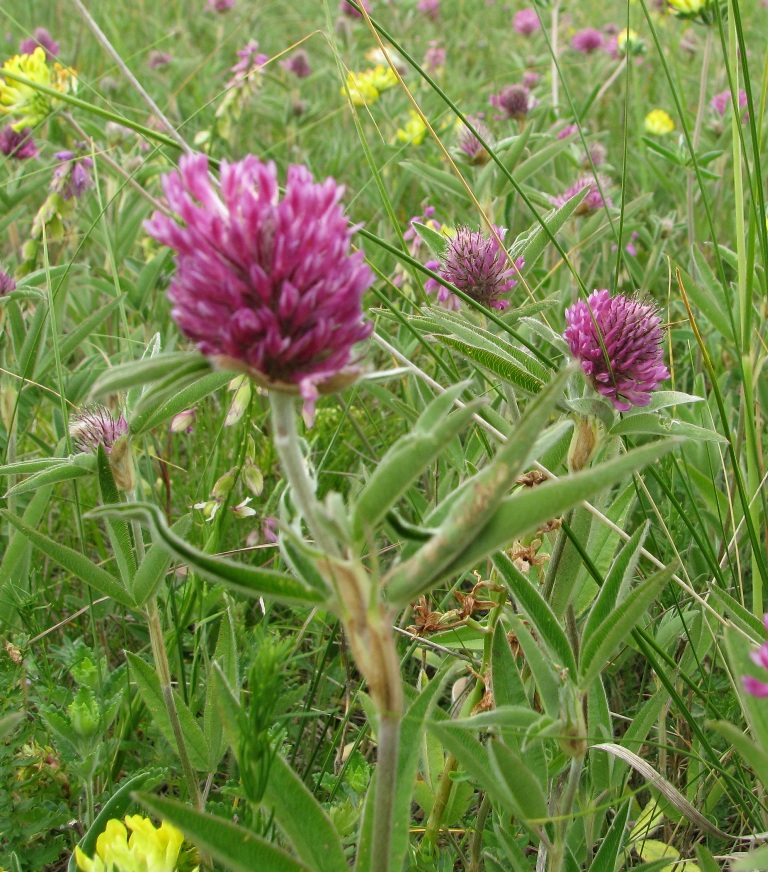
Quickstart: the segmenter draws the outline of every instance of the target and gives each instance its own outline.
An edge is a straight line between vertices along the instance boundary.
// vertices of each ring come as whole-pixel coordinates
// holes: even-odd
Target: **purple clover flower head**
[[[430,74],[435,73],[444,68],[446,60],[446,49],[438,45],[436,41],[432,40],[425,54],[422,66]]]
[[[222,13],[226,12],[234,6],[234,0],[207,0],[207,4],[209,9],[218,13]]]
[[[108,454],[117,440],[128,433],[128,425],[126,419],[122,416],[115,418],[106,407],[96,404],[82,409],[70,417],[69,424],[69,433],[75,447],[82,452],[96,453],[99,445],[103,446]]]
[[[532,8],[526,8],[518,11],[514,16],[513,21],[513,26],[515,30],[522,35],[529,36],[541,29],[541,24],[537,12]]]
[[[353,231],[340,204],[343,189],[332,178],[316,184],[306,166],[289,166],[283,198],[279,197],[276,166],[249,155],[237,163],[221,162],[220,189],[212,184],[206,155],[182,156],[178,169],[162,179],[169,207],[178,214],[178,221],[157,211],[144,226],[150,235],[176,252],[176,270],[168,295],[173,304],[172,315],[183,333],[220,366],[244,371],[264,387],[302,394],[310,414],[318,392],[338,390],[355,379],[358,369],[349,367],[353,345],[369,337],[373,326],[363,320],[361,300],[374,278],[361,252],[349,253]]]
[[[12,293],[16,288],[16,281],[7,273],[4,270],[0,269],[0,297]]]
[[[36,28],[33,37],[22,41],[19,46],[19,54],[32,54],[38,46],[42,47],[46,54],[46,60],[49,62],[56,59],[60,50],[60,46],[58,42],[54,40],[48,31],[44,28]]]
[[[304,78],[310,76],[312,71],[307,52],[303,49],[298,49],[288,58],[280,62],[282,68],[291,73],[299,78]]]
[[[587,174],[578,179],[577,182],[560,195],[550,198],[550,203],[557,208],[564,206],[567,202],[586,188],[588,193],[575,210],[574,215],[582,215],[591,213],[603,208],[613,208],[613,201],[604,194],[611,183],[609,179],[602,174],[593,175]]]
[[[616,409],[625,413],[635,406],[649,405],[651,392],[670,375],[664,363],[662,346],[664,334],[656,304],[647,298],[619,294],[612,298],[607,289],[593,291],[586,302],[581,300],[565,311],[567,327],[564,336],[575,359],[579,361],[587,380],[598,393],[610,399]]]
[[[577,51],[584,54],[590,54],[602,48],[604,43],[603,36],[600,30],[593,28],[585,28],[575,33],[572,38],[570,43],[572,48]]]
[[[17,160],[32,159],[38,157],[39,151],[32,136],[32,132],[30,128],[26,127],[19,131],[15,131],[10,125],[0,130],[0,152],[7,157]]]
[[[520,84],[505,86],[498,94],[491,95],[490,103],[503,113],[499,118],[506,119],[512,119],[520,121],[525,119],[529,111],[537,105],[538,101],[533,98],[527,86]]]
[[[63,200],[79,199],[87,189],[93,186],[93,181],[88,170],[93,166],[93,160],[86,156],[81,157],[74,151],[62,151],[55,154],[56,159],[60,162],[54,171],[50,187],[51,191],[59,194]]]
[[[457,147],[473,165],[482,165],[488,162],[490,155],[478,137],[467,127],[463,124],[457,136]],[[479,118],[472,116],[467,117],[485,142],[493,148],[494,142],[493,136],[487,125]]]
[[[440,19],[440,0],[420,0],[417,4],[417,10],[435,22]]]
[[[577,123],[573,123],[567,125],[560,130],[557,134],[557,139],[561,140],[566,138],[577,133],[579,129]]]
[[[339,11],[350,18],[362,18],[363,16],[361,12],[345,0],[340,0],[339,7]],[[364,8],[366,12],[370,15],[372,10],[369,0],[356,0],[357,3]]]
[[[172,55],[168,53],[155,50],[155,51],[150,52],[148,60],[148,66],[152,69],[163,69],[169,65],[174,59]]]
[[[715,112],[721,117],[723,117],[727,109],[731,104],[731,93],[729,89],[712,96],[714,97],[710,101],[710,105]],[[738,93],[738,105],[741,110],[748,105],[747,93],[741,88]]]
[[[523,258],[518,258],[512,268],[506,251],[493,235],[486,236],[480,231],[473,231],[466,227],[460,227],[453,238],[449,239],[442,257],[442,264],[438,270],[440,275],[470,297],[488,307],[503,310],[509,306],[509,301],[498,299],[504,294],[508,293],[518,284],[517,277],[524,264]],[[432,292],[438,290],[439,283],[430,278],[425,284],[425,290]],[[493,227],[502,242],[506,233],[506,228]]]
[[[523,77],[523,85],[528,88],[531,88],[537,84],[541,78],[541,74],[533,70],[525,70]]]
[[[768,683],[760,680],[752,676],[744,675],[742,678],[743,685],[746,692],[751,695],[758,698],[768,698]],[[768,642],[762,644],[758,650],[750,653],[750,658],[758,667],[768,670]],[[768,629],[768,614],[765,614],[763,621],[767,631]]]

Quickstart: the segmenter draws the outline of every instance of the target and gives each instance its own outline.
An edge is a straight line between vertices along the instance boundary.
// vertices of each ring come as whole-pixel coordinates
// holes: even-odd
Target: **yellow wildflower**
[[[390,66],[378,65],[366,73],[371,83],[380,93],[389,89],[398,84],[397,76]]]
[[[73,82],[73,72],[55,63],[52,68],[47,63],[44,49],[38,46],[31,54],[17,55],[4,63],[0,75],[0,113],[17,117],[11,126],[18,132],[26,127],[33,127],[45,119],[52,110],[54,102],[50,96],[41,92],[31,84],[22,83],[3,76],[4,72],[21,76],[33,83],[49,87],[63,93],[71,89]]]
[[[428,129],[426,124],[420,115],[415,111],[411,109],[409,112],[409,120],[405,123],[404,127],[397,130],[396,135],[398,141],[412,145],[420,145],[423,141],[427,133]]]
[[[660,136],[665,135],[673,131],[675,127],[674,122],[668,113],[662,109],[655,109],[646,116],[644,124],[646,130],[649,134]]]
[[[79,847],[75,847],[75,859],[81,872],[162,872],[175,872],[183,837],[180,831],[165,821],[157,829],[149,819],[139,815],[125,816],[124,823],[116,819],[108,820],[105,831],[97,837],[95,857],[89,859]]]
[[[676,12],[685,15],[695,15],[702,11],[708,4],[709,0],[668,0],[670,7]]]
[[[349,70],[346,79],[346,85],[340,93],[348,95],[353,104],[357,106],[369,105],[373,103],[378,99],[380,95],[379,91],[372,82],[369,72],[357,73]]]
[[[617,48],[620,54],[637,54],[642,53],[645,49],[645,44],[636,31],[632,29],[624,28],[617,35]]]

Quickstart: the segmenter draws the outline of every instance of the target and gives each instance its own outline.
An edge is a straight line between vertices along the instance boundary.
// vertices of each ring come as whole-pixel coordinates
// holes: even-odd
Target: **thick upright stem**
[[[378,737],[376,777],[376,789],[374,799],[374,811],[371,872],[389,872],[391,851],[391,839],[394,826],[394,819],[401,717],[399,713],[380,713],[380,719]]]
[[[170,670],[157,601],[154,597],[150,600],[147,616],[151,647],[162,694],[175,739],[179,756],[190,796],[196,808],[202,810],[204,805],[196,772],[191,762],[182,730],[171,683]]]
[[[306,462],[300,447],[297,426],[297,399],[293,395],[271,390],[269,395],[273,429],[273,439],[286,477],[290,485],[293,501],[303,518],[318,547],[326,553],[336,557],[340,556],[337,544],[319,522],[320,507],[315,496],[315,489],[307,468]]]

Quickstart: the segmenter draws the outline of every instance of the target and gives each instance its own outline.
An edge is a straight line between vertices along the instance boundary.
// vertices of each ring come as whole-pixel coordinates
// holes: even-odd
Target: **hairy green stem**
[[[371,868],[372,872],[389,872],[392,836],[394,819],[401,718],[400,713],[380,712],[377,752],[376,779],[376,788],[374,798],[374,813],[372,843],[372,857]]]
[[[190,759],[180,722],[171,684],[170,669],[156,596],[149,601],[147,617],[151,648],[165,706],[170,721],[183,771],[192,802],[197,810],[203,810],[203,799],[196,773]]]
[[[270,391],[269,395],[273,432],[273,440],[279,456],[285,477],[290,485],[292,498],[296,507],[303,518],[318,547],[328,554],[336,557],[340,556],[336,542],[326,531],[319,520],[321,509],[315,496],[315,488],[310,476],[300,445],[297,424],[297,397],[278,391]]]
[[[483,840],[483,833],[488,815],[491,809],[491,805],[487,794],[484,794],[477,813],[474,833],[471,842],[469,872],[480,872],[482,865],[482,860],[481,855]]]
[[[554,842],[549,852],[548,872],[561,872],[564,862],[566,850],[566,841],[574,804],[577,795],[579,783],[584,764],[584,758],[580,757],[572,759],[567,783],[558,806],[558,819],[555,826],[555,837]]]

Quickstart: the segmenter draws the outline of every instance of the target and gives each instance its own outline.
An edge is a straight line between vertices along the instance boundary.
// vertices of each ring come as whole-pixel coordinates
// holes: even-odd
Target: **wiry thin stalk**
[[[701,72],[697,111],[692,138],[692,143],[694,152],[698,147],[705,111],[708,75],[713,43],[713,29],[708,26],[703,55]],[[694,187],[695,180],[693,171],[689,171],[687,181],[687,215],[689,248],[695,243]]]

